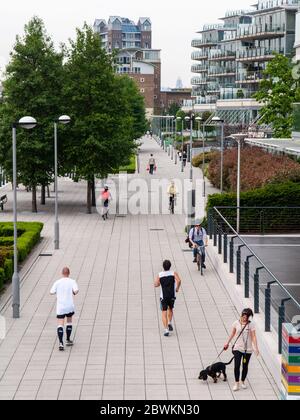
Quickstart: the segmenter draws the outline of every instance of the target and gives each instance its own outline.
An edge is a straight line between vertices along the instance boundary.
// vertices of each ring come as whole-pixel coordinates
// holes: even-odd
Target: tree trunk
[[[92,184],[92,205],[95,209],[96,205],[96,186],[95,177],[93,177]]]
[[[90,180],[88,180],[87,185],[87,214],[92,214],[92,181]]]
[[[37,213],[37,197],[36,186],[34,186],[36,185],[32,186],[32,211],[33,213]]]
[[[41,188],[41,205],[45,205],[46,203],[46,189],[45,185],[42,185]]]
[[[50,198],[51,198],[50,193],[50,188],[48,184],[47,187],[47,197]]]

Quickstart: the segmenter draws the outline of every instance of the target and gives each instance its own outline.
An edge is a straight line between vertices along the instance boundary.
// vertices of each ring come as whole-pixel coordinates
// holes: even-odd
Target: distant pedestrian
[[[156,162],[154,158],[153,154],[151,154],[148,164],[149,172],[150,175],[153,175],[154,173],[154,171],[156,167]]]
[[[184,166],[185,168],[187,161],[187,153],[185,150],[182,155],[182,158]]]
[[[103,203],[102,212],[102,217],[104,221],[108,219],[109,210],[109,206],[110,202],[112,199],[111,192],[110,194],[109,187],[106,185],[105,185],[101,195],[102,205]]]
[[[178,153],[179,160],[181,163],[182,159],[182,153],[180,150]]]
[[[176,295],[179,291],[181,286],[181,280],[179,276],[176,272],[171,271],[171,263],[168,259],[163,262],[163,272],[161,272],[155,280],[154,285],[161,288],[160,301],[162,313],[162,320],[164,328],[164,336],[167,337],[169,336],[170,332],[174,331],[173,324],[172,325],[173,317],[173,312],[176,299]]]
[[[65,267],[62,272],[63,277],[59,280],[55,282],[50,292],[52,295],[56,295],[57,299],[57,311],[56,309],[58,324],[57,328],[57,332],[59,343],[59,350],[64,352],[64,343],[63,339],[64,331],[65,319],[67,319],[66,328],[66,346],[73,346],[73,341],[71,340],[71,336],[73,327],[72,325],[73,317],[75,313],[75,309],[73,297],[79,293],[78,285],[77,285],[76,281],[70,278],[70,268]]]
[[[235,358],[235,380],[236,382],[232,391],[236,392],[240,390],[240,378],[242,382],[241,385],[242,389],[247,389],[245,382],[248,374],[248,370],[251,357],[254,350],[259,357],[259,352],[255,328],[255,325],[251,322],[254,315],[252,309],[244,309],[240,318],[233,324],[233,328],[232,333],[227,343],[225,344],[224,349],[228,350],[229,347],[232,340],[236,339],[235,343],[232,350]],[[242,365],[242,377],[241,374],[241,363]]]

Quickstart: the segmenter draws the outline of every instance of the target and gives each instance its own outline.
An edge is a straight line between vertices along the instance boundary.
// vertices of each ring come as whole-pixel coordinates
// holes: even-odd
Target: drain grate
[[[41,257],[51,257],[54,255],[51,253],[42,253],[38,255]]]
[[[161,232],[166,230],[164,229],[163,229],[155,228],[157,229],[153,228],[149,230],[152,232]]]

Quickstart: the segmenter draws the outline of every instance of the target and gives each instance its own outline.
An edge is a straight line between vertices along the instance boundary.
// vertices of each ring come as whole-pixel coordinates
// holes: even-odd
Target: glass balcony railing
[[[245,26],[238,28],[237,35],[237,39],[241,39],[252,38],[256,39],[259,38],[270,38],[275,37],[284,36],[286,29],[285,25],[278,26],[262,25],[258,25],[252,24],[254,25]]]
[[[223,77],[230,76],[235,76],[236,74],[236,69],[235,67],[231,67],[229,68],[223,67],[215,68],[211,67],[208,72],[208,76],[225,76]]]
[[[202,73],[202,72],[204,73],[208,71],[208,66],[204,66],[200,64],[196,64],[198,65],[194,65],[191,67],[191,71],[194,73]]]
[[[205,46],[213,46],[218,44],[218,40],[208,39],[196,39],[192,40],[192,47],[196,47],[201,48]]]
[[[237,55],[236,59],[239,61],[249,61],[264,60],[262,61],[268,60],[274,58],[274,57],[276,53],[280,54],[284,54],[284,50],[282,49],[276,51],[261,47],[256,47],[258,48],[250,48],[245,50],[241,50],[237,51]]]
[[[279,6],[284,6],[286,5],[291,6],[295,6],[299,5],[299,0],[258,0],[258,10],[265,10],[275,8]]]
[[[211,52],[210,55],[209,60],[214,61],[222,61],[231,60],[235,60],[236,56],[236,52],[230,51],[220,51],[218,52]]]
[[[192,60],[203,60],[208,59],[208,52],[206,51],[196,51],[192,53]]]
[[[205,78],[197,77],[193,77],[191,80],[191,84],[194,85],[206,85],[207,83],[207,79]]]
[[[207,92],[219,92],[220,90],[220,85],[217,83],[208,83],[207,88]]]
[[[236,82],[239,83],[259,83],[259,81],[263,79],[263,71],[258,71],[260,72],[252,72],[238,73],[236,78]]]

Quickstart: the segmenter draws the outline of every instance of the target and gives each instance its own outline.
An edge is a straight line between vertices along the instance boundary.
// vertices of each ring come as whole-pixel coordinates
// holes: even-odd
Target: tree
[[[25,27],[25,36],[17,37],[13,52],[11,54],[11,60],[6,70],[6,78],[3,84],[4,90],[3,103],[1,109],[1,117],[0,138],[1,148],[0,159],[8,174],[12,177],[11,125],[21,117],[26,115],[30,115],[36,118],[39,124],[36,129],[28,132],[18,130],[17,144],[18,166],[18,178],[19,182],[32,189],[32,211],[37,212],[36,190],[38,185],[46,186],[51,182],[53,175],[53,122],[60,112],[64,111],[61,98],[63,69],[62,63],[63,55],[55,51],[52,41],[46,33],[43,21],[35,16]]]
[[[75,41],[70,40],[70,46],[67,52],[68,61],[65,65],[65,85],[64,89],[67,100],[70,105],[70,112],[73,122],[71,129],[70,141],[64,144],[64,154],[68,159],[70,165],[76,165],[77,175],[87,181],[87,210],[90,214],[92,210],[92,192],[95,176],[103,178],[114,172],[121,166],[127,163],[135,148],[133,135],[140,131],[140,126],[134,126],[135,118],[129,114],[134,106],[129,104],[129,99],[125,92],[133,91],[133,87],[125,85],[114,73],[113,56],[108,55],[102,46],[100,36],[94,33],[93,29],[85,24],[82,30],[77,28],[77,36]]]
[[[275,137],[280,138],[287,138],[291,136],[292,129],[294,121],[293,112],[293,103],[300,100],[299,82],[293,78],[293,66],[292,62],[289,58],[279,54],[277,54],[275,58],[268,64],[266,69],[264,72],[264,77],[260,84],[259,91],[255,94],[255,98],[263,105],[261,112],[262,117],[261,122],[268,124],[272,124]]]

